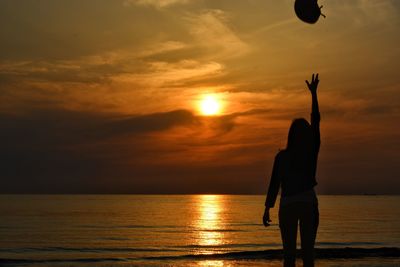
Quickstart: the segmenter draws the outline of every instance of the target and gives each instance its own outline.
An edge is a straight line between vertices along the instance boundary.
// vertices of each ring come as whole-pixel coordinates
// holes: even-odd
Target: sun
[[[200,102],[200,110],[203,115],[211,116],[212,115],[217,115],[220,111],[221,106],[216,96],[214,95],[205,95],[201,101]]]

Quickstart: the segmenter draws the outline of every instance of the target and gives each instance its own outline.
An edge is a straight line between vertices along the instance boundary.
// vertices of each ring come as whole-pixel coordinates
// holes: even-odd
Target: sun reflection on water
[[[196,226],[199,234],[198,239],[198,244],[202,246],[213,246],[220,245],[224,243],[224,236],[222,231],[224,227],[222,223],[221,213],[223,209],[222,204],[222,196],[216,195],[200,195],[199,200],[198,207],[199,215]]]
[[[200,267],[218,267],[227,266],[224,261],[220,260],[204,260],[206,261],[201,261],[196,264]]]

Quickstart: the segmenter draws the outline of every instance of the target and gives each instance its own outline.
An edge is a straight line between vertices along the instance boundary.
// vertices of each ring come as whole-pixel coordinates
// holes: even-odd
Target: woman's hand
[[[318,72],[316,75],[312,74],[312,78],[311,83],[307,80],[305,81],[311,93],[316,93],[319,81],[318,76]]]
[[[271,221],[270,219],[269,208],[266,207],[265,210],[263,217],[263,223],[265,227],[267,227],[271,225],[269,224]]]

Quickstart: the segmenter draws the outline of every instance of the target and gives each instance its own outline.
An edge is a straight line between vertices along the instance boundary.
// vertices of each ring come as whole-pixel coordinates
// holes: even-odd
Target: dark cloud
[[[27,193],[80,193],[161,192],[163,188],[167,191],[184,192],[205,190],[206,184],[202,183],[200,187],[190,187],[191,182],[187,182],[187,187],[178,185],[188,177],[197,177],[209,172],[208,179],[224,176],[221,172],[223,168],[218,165],[229,165],[229,162],[208,165],[200,160],[188,166],[183,163],[185,159],[173,161],[167,159],[177,153],[186,152],[197,142],[188,140],[182,147],[177,143],[170,144],[159,140],[151,134],[166,132],[175,127],[200,128],[206,124],[217,136],[230,131],[234,128],[234,116],[207,118],[197,117],[187,110],[183,110],[131,116],[125,116],[58,109],[37,109],[18,113],[1,113],[0,118],[0,160],[2,164],[1,192],[6,193],[22,192]],[[234,171],[237,175],[243,171]],[[168,180],[175,181],[172,185]]]
[[[164,113],[151,114],[126,118],[120,118],[114,114],[101,114],[53,109],[55,110],[34,110],[21,114],[0,114],[0,145],[1,149],[0,160],[3,166],[1,172],[2,190],[39,192],[52,190],[56,191],[70,183],[74,186],[70,191],[79,190],[87,184],[93,184],[96,176],[109,168],[113,168],[114,160],[124,156],[117,151],[123,144],[114,145],[106,139],[112,139],[122,135],[130,135],[144,134],[149,132],[165,130],[175,126],[184,125],[190,125],[194,120],[193,115],[187,111],[181,110]],[[142,148],[135,151],[140,153]],[[115,157],[116,152],[119,156]]]
[[[175,126],[188,126],[198,124],[200,123],[199,119],[193,115],[190,111],[184,110],[176,110],[168,112],[148,114],[126,118],[112,120],[100,126],[102,128],[99,132],[95,133],[106,136],[112,136],[124,134],[134,134],[166,130]]]
[[[169,129],[176,126],[190,126],[199,123],[199,120],[190,112],[186,110],[177,110],[168,112],[148,114],[132,116],[123,116],[115,114],[107,114],[65,110],[61,109],[35,109],[24,113],[10,114],[4,113],[0,115],[0,136],[3,141],[13,137],[15,140],[14,145],[27,142],[33,145],[57,144],[62,145],[67,145],[88,142],[125,135],[144,134],[150,132],[161,131]]]

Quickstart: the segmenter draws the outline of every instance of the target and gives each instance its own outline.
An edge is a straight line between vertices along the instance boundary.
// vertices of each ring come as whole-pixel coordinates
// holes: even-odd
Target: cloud
[[[79,83],[103,83],[111,76],[122,71],[121,69],[121,65],[126,55],[123,51],[113,51],[99,54],[78,57],[74,59],[64,60],[30,60],[4,61],[0,62],[0,75],[6,76],[21,81],[42,81],[60,83],[66,82]]]
[[[396,1],[384,0],[372,1],[374,0],[358,0],[357,5],[358,3],[358,7],[365,17],[376,22],[387,22],[391,20],[396,16],[397,16],[398,8],[395,4]]]
[[[52,110],[32,110],[25,112],[0,114],[0,144],[2,148],[0,154],[0,159],[3,163],[1,184],[2,192],[62,192],[66,190],[72,192],[86,191],[90,187],[89,192],[95,188],[99,178],[112,173],[119,176],[131,176],[141,162],[154,163],[152,159],[156,158],[158,153],[164,153],[162,146],[152,134],[169,130],[175,127],[189,127],[197,123],[197,119],[188,111],[180,110],[168,112],[122,117],[116,114],[106,114],[54,109]],[[113,184],[112,179],[106,184]],[[127,166],[117,167],[121,164]]]
[[[144,49],[145,50],[139,53],[139,57],[147,57],[154,56],[170,52],[181,50],[188,47],[188,45],[182,42],[176,41],[166,41],[161,43],[157,43],[148,48]]]
[[[223,70],[223,65],[216,62],[208,62],[204,63],[194,60],[182,60],[182,61],[171,63],[159,61],[160,62],[152,62],[147,64],[147,69],[145,73],[136,73],[115,75],[112,79],[117,82],[121,82],[137,84],[154,87],[171,86],[181,86],[188,81],[194,81],[198,79],[210,78],[210,76],[216,76],[221,74]]]
[[[194,125],[199,124],[199,119],[194,116],[190,111],[184,110],[174,110],[174,111],[133,116],[126,118],[112,120],[103,125],[104,129],[100,132],[100,135],[104,137],[107,136],[115,137],[117,135],[124,135],[145,133],[152,132],[164,131],[177,126],[190,126]],[[97,130],[96,135],[99,134]]]
[[[123,5],[126,6],[136,5],[141,6],[153,6],[157,8],[162,8],[174,5],[181,4],[186,4],[193,1],[194,0],[124,0]]]
[[[197,16],[193,17],[189,20],[192,24],[190,31],[196,40],[196,43],[208,49],[216,52],[214,56],[225,58],[233,58],[242,56],[248,52],[249,52],[250,48],[228,25],[229,19],[229,15],[225,12],[221,10],[209,10]]]
[[[198,15],[194,14],[188,17],[188,20],[190,24],[190,32],[194,38],[194,43],[199,46],[208,51],[213,57],[225,59],[228,58],[234,58],[242,56],[250,51],[250,47],[229,27],[229,14],[221,10],[216,9],[214,10],[207,10]]]
[[[382,24],[388,26],[398,17],[399,6],[396,6],[397,1],[385,0],[358,0],[350,2],[345,0],[336,0],[329,4],[331,5],[326,5],[326,13],[337,14],[341,14],[341,17],[347,18],[347,21],[358,27],[364,27],[370,25]]]
[[[176,110],[165,112],[124,116],[119,114],[99,113],[58,109],[36,109],[9,113],[0,113],[0,144],[1,148],[0,159],[4,166],[0,183],[1,192],[93,192],[144,192],[149,184],[164,184],[166,190],[192,190],[189,184],[185,187],[178,186],[184,178],[197,176],[201,173],[207,173],[214,178],[220,175],[223,168],[217,166],[231,166],[235,169],[248,162],[252,155],[251,151],[260,151],[260,147],[251,145],[252,141],[242,142],[235,141],[235,136],[230,134],[234,131],[237,117],[260,113],[260,111],[254,111],[217,117],[205,117],[197,116],[186,110]],[[165,186],[165,181],[171,179],[175,182]],[[259,165],[259,170],[263,169],[263,165]],[[231,160],[225,161],[225,157]],[[184,172],[186,177],[181,176]]]
[[[199,120],[190,112],[186,110],[177,110],[166,112],[138,115],[125,116],[116,114],[100,113],[59,109],[32,109],[28,111],[16,113],[3,113],[0,117],[3,141],[7,139],[19,136],[27,135],[26,141],[32,138],[32,144],[40,145],[40,141],[63,145],[83,143],[110,138],[114,138],[125,135],[133,135],[164,131],[177,126],[190,126],[198,124]]]
[[[189,48],[185,43],[177,41],[162,41],[143,46],[139,51],[119,50],[110,51],[69,60],[44,60],[4,61],[0,62],[0,91],[6,94],[16,96],[15,90],[26,91],[32,101],[35,94],[37,98],[46,97],[55,101],[63,99],[74,98],[77,104],[97,99],[101,102],[111,98],[129,94],[134,90],[139,94],[147,89],[155,89],[161,87],[184,87],[189,83],[194,83],[224,75],[224,64],[214,61],[175,58],[167,59],[161,57]],[[97,95],[102,92],[106,92],[108,97],[103,99]],[[47,92],[39,97],[38,92]],[[13,100],[22,100],[18,96]],[[59,98],[62,91],[63,97]]]

